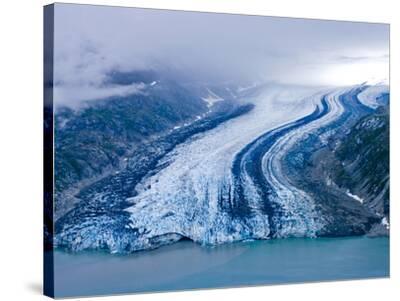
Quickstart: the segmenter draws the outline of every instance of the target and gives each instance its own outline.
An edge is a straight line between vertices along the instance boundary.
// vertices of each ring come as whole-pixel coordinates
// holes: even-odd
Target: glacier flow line
[[[235,158],[232,165],[232,170],[234,191],[232,201],[229,207],[234,215],[241,215],[237,208],[243,208],[244,204],[249,204],[251,201],[246,194],[245,185],[248,185],[250,179],[255,187],[261,201],[259,207],[263,214],[267,215],[270,228],[270,232],[269,237],[280,237],[285,235],[302,236],[313,236],[316,227],[307,225],[302,217],[293,218],[291,210],[282,210],[285,206],[292,205],[292,210],[297,208],[293,205],[296,199],[300,196],[306,201],[305,194],[292,188],[288,190],[284,188],[287,183],[276,181],[277,177],[271,178],[266,177],[266,174],[276,172],[272,165],[268,166],[265,162],[274,162],[273,159],[278,157],[271,156],[271,161],[265,160],[265,155],[271,150],[270,154],[282,151],[278,143],[286,136],[297,131],[303,132],[303,127],[309,124],[317,126],[330,122],[331,118],[312,124],[316,121],[329,114],[329,116],[338,116],[343,109],[339,103],[339,99],[337,95],[333,96],[325,95],[319,98],[319,103],[316,107],[313,112],[306,116],[267,132],[249,144],[238,153]],[[286,224],[278,223],[282,213],[285,214]],[[287,202],[287,196],[293,201]],[[310,202],[302,202],[307,206]],[[299,213],[300,217],[303,213]]]
[[[291,131],[279,139],[264,155],[262,159],[262,168],[265,179],[271,186],[274,193],[272,198],[268,201],[274,203],[276,209],[272,218],[276,230],[275,237],[286,237],[290,236],[299,237],[315,237],[317,233],[324,225],[324,220],[315,209],[315,205],[314,201],[308,194],[292,185],[283,171],[281,166],[283,159],[290,149],[297,144],[302,142],[302,138],[314,133],[320,129],[330,124],[343,114],[344,108],[340,101],[341,90],[334,93],[326,95],[323,98],[327,106],[327,114],[304,125]]]

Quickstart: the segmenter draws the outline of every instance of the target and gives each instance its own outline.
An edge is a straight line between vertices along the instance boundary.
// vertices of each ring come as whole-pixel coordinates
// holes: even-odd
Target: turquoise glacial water
[[[212,247],[202,247],[190,241],[183,241],[151,251],[145,251],[126,256],[114,255],[98,252],[88,252],[72,254],[61,251],[55,251],[55,297],[116,294],[176,290],[275,284],[385,277],[389,277],[389,239],[384,237],[379,238],[352,237],[348,238],[289,239],[235,243]]]

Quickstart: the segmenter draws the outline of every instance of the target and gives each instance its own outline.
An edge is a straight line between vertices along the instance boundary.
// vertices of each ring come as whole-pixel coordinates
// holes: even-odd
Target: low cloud
[[[354,62],[367,61],[367,62],[372,61],[380,61],[387,62],[387,64],[389,60],[389,56],[388,54],[384,54],[384,55],[375,55],[366,56],[368,55],[360,56],[339,56],[337,57],[338,61],[354,63]]]
[[[134,94],[141,94],[146,86],[143,82],[138,84],[124,85],[106,86],[90,85],[80,84],[76,86],[68,84],[56,85],[54,89],[54,98],[56,101],[55,106],[56,108],[64,106],[67,106],[71,108],[78,109],[82,105],[91,101],[117,96],[121,96],[121,97]]]
[[[132,93],[138,93],[144,88],[136,85],[128,86],[106,84],[108,75],[115,70],[119,72],[128,72],[134,70],[159,70],[184,80],[209,82],[244,81],[262,80],[289,83],[334,85],[344,83],[342,76],[329,73],[339,65],[344,71],[348,65],[357,74],[357,65],[373,64],[388,65],[389,41],[389,26],[384,24],[341,22],[298,19],[186,12],[70,4],[56,4],[55,15],[55,101],[57,105],[76,106],[82,101]],[[359,80],[359,75],[352,77],[347,74],[346,82]],[[375,68],[371,73],[379,71],[385,73],[386,68]]]

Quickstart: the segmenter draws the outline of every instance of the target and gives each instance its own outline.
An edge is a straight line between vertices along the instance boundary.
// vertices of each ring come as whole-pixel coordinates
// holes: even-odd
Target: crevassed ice
[[[266,238],[269,233],[268,217],[259,212],[257,194],[250,179],[246,179],[246,195],[252,196],[249,206],[253,209],[251,217],[240,219],[231,216],[225,212],[218,210],[218,193],[224,182],[232,184],[231,171],[231,166],[233,159],[238,152],[249,143],[267,131],[311,113],[315,107],[315,100],[310,96],[315,94],[321,88],[296,87],[277,85],[269,87],[251,99],[244,99],[243,102],[252,102],[256,105],[255,109],[247,114],[229,121],[210,131],[198,135],[189,141],[176,147],[160,164],[169,161],[169,165],[156,174],[146,178],[137,186],[138,195],[132,199],[134,205],[126,210],[131,214],[131,227],[140,229],[143,240],[172,233],[181,235],[203,244],[214,244],[253,238]]]

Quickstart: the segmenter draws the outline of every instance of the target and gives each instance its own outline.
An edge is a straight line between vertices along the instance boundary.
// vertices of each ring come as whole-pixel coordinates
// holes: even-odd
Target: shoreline
[[[326,238],[295,238],[253,241],[249,242],[226,244],[210,248],[205,248],[190,241],[183,241],[147,252],[138,252],[128,255],[112,254],[101,252],[87,252],[73,254],[60,251],[54,252],[56,278],[55,279],[55,291],[57,297],[147,292],[172,291],[193,289],[285,284],[357,279],[381,278],[390,276],[390,242],[388,237],[368,238],[364,236],[356,237]]]
[[[248,239],[230,242],[227,242],[213,245],[207,244],[204,245],[187,238],[168,244],[161,245],[155,248],[144,249],[130,252],[131,253],[112,253],[105,249],[88,249],[76,251],[61,247],[56,247],[51,251],[45,251],[45,253],[61,253],[71,255],[88,255],[92,254],[120,257],[127,257],[138,254],[137,255],[158,251],[175,246],[176,248],[180,245],[186,244],[190,244],[205,250],[212,250],[218,248],[241,245],[248,245],[254,243],[263,243],[263,242],[272,244],[284,241],[294,241],[298,240],[313,241],[346,240],[355,239],[382,239],[387,238],[390,242],[390,234],[387,235],[383,234],[372,236],[367,234],[361,235],[335,236],[302,237],[269,238],[263,239]]]

